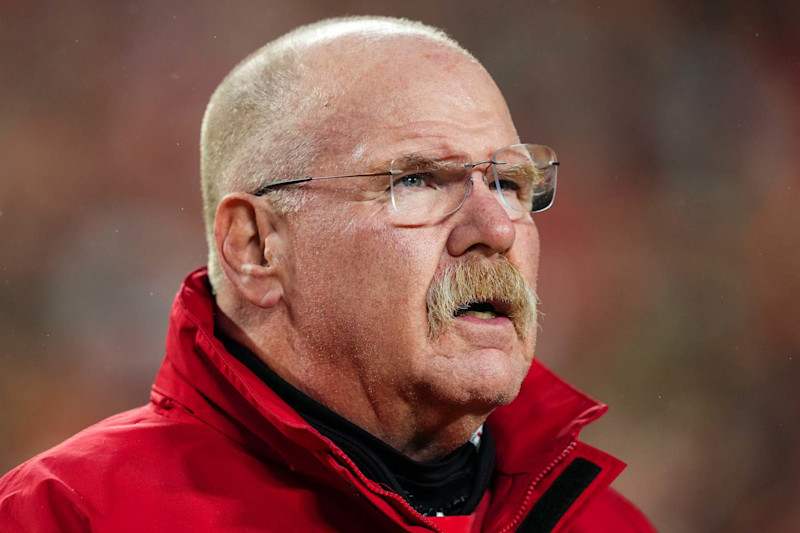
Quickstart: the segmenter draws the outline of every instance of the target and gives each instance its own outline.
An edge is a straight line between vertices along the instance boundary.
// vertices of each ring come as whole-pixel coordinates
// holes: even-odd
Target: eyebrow
[[[392,167],[396,169],[403,170],[415,168],[429,168],[434,170],[460,168],[460,163],[463,163],[467,160],[463,158],[458,161],[453,161],[454,156],[447,156],[440,158],[412,153],[410,154],[404,154],[393,159],[391,163]]]
[[[521,164],[503,163],[495,166],[499,174],[512,178],[529,178],[532,184],[543,178],[543,172],[536,169],[533,165],[527,164]]]

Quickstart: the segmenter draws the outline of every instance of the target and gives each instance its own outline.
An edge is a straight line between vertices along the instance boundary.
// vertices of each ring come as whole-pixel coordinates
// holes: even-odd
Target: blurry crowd
[[[674,2],[512,1],[491,5],[473,0],[433,2],[346,1],[248,2],[8,2],[0,10],[0,332],[0,474],[102,417],[144,403],[161,359],[171,299],[186,273],[205,262],[199,188],[198,139],[203,107],[219,81],[244,55],[295,26],[330,16],[361,13],[404,16],[442,27],[484,63],[506,96],[522,141],[552,145],[562,161],[555,208],[536,216],[542,243],[539,294],[543,313],[536,357],[612,409],[584,437],[630,463],[617,484],[664,532],[792,532],[800,530],[800,68],[800,3],[778,1]]]

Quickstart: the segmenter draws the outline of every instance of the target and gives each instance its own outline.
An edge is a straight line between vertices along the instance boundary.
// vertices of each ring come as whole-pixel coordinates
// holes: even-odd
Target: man
[[[150,405],[105,420],[11,472],[0,483],[0,530],[26,531],[652,531],[645,518],[608,486],[624,465],[577,440],[578,431],[606,408],[573,390],[532,360],[536,337],[535,296],[539,243],[533,213],[550,207],[555,190],[556,153],[541,145],[521,145],[502,95],[480,63],[440,31],[409,21],[381,18],[335,19],[295,30],[251,55],[222,82],[209,103],[202,130],[202,180],[210,254],[208,268],[189,274],[172,308],[166,358],[154,385]]]

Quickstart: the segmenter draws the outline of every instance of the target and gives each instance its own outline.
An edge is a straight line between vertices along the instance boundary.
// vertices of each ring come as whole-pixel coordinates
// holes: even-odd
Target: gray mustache
[[[492,259],[483,259],[473,258],[450,265],[441,271],[433,280],[427,294],[428,317],[430,338],[434,339],[446,331],[455,321],[454,313],[460,308],[474,302],[492,301],[505,303],[509,308],[508,313],[519,338],[526,339],[535,325],[537,298],[521,271],[506,258],[500,256]]]

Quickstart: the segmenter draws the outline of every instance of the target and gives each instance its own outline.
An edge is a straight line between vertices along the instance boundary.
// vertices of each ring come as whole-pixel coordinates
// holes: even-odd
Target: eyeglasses
[[[394,211],[414,223],[423,223],[440,219],[456,211],[462,206],[472,189],[474,168],[487,164],[484,170],[484,182],[489,185],[489,166],[493,172],[494,190],[512,220],[519,220],[527,213],[544,211],[553,204],[555,194],[558,162],[554,151],[547,146],[531,144],[517,144],[498,149],[489,160],[471,162],[464,156],[443,156],[441,151],[416,152],[399,157],[391,161],[388,171],[320,177],[306,177],[267,184],[251,194],[262,196],[268,191],[279,187],[311,181],[343,178],[388,176],[388,182],[382,192],[389,194]]]

